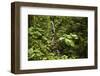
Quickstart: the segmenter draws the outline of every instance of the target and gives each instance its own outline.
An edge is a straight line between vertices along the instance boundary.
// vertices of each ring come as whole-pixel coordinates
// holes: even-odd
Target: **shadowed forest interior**
[[[88,58],[88,18],[86,17],[82,17],[66,16],[52,16],[36,15],[28,15],[28,59],[29,61],[34,60],[50,60],[67,59],[73,59]]]

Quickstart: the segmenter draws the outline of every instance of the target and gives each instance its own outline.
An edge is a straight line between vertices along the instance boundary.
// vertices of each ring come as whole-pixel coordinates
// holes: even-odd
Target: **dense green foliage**
[[[88,45],[87,41],[88,29],[87,21],[87,17],[77,17],[61,16],[39,16],[29,15],[28,18],[28,24],[29,22],[28,29],[28,60],[49,60],[66,59],[72,59],[83,58],[87,58],[87,43]]]

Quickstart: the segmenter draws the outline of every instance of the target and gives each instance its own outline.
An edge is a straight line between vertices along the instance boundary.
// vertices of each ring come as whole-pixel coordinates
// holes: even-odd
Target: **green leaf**
[[[74,42],[71,40],[66,38],[65,41],[66,44],[73,47],[75,46]]]

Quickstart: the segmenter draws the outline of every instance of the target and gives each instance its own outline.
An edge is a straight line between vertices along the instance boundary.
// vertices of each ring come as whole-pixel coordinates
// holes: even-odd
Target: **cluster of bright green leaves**
[[[78,36],[74,34],[70,33],[70,35],[65,34],[61,37],[59,39],[60,41],[64,41],[64,43],[68,46],[75,47],[74,39],[78,39]]]
[[[53,60],[62,59],[66,59],[73,58],[71,59],[80,58],[86,58],[87,56],[87,28],[88,30],[87,25],[87,18],[85,17],[76,17],[60,16],[39,16],[29,15],[28,18],[28,24],[29,22],[28,27],[28,60]],[[54,39],[55,37],[54,41],[55,45],[52,46],[51,44],[52,42],[52,34],[51,29],[52,31],[51,24],[51,20],[55,26],[55,34]]]

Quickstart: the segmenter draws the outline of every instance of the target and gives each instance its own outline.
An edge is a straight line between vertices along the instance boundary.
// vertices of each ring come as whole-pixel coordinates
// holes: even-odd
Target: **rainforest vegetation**
[[[88,18],[86,17],[82,17],[66,16],[50,16],[34,15],[28,15],[28,60],[50,60],[67,59],[72,59],[87,58],[88,56],[88,45],[87,47],[88,43]]]

